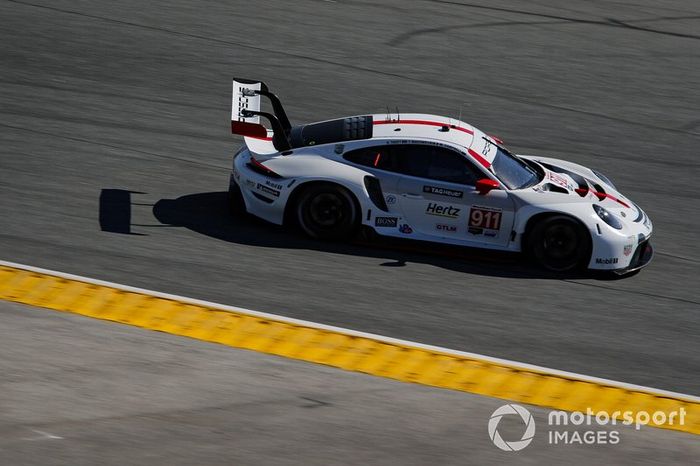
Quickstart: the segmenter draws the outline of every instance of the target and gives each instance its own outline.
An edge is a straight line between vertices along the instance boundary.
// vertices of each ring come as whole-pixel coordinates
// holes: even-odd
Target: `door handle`
[[[419,194],[409,193],[403,193],[402,196],[406,198],[415,199],[423,199],[423,196]]]

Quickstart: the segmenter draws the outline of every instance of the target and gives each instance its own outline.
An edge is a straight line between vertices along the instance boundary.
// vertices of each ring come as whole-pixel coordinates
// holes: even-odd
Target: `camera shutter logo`
[[[494,411],[489,420],[488,427],[489,436],[494,444],[500,449],[506,451],[518,451],[523,449],[529,445],[534,437],[536,428],[534,419],[527,409],[517,404],[508,404],[500,407]],[[524,423],[526,427],[521,439],[517,441],[513,441],[507,442],[502,438],[497,429],[501,419],[504,415],[519,415]]]

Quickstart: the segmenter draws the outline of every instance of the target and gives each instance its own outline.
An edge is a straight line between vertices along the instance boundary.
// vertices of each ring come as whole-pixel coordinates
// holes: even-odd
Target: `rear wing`
[[[232,99],[231,127],[232,133],[244,136],[248,145],[247,137],[259,140],[271,140],[274,147],[278,152],[288,150],[292,147],[289,140],[291,129],[291,124],[278,97],[269,91],[267,87],[263,82],[238,78],[233,78]],[[268,97],[273,109],[273,114],[261,111],[261,97]],[[259,122],[261,117],[268,120],[272,128],[272,135],[268,134],[268,129]]]

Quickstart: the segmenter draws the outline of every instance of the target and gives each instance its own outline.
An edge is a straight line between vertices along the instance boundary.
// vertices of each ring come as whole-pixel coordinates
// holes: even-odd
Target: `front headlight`
[[[614,189],[616,189],[615,185],[614,185],[610,179],[598,171],[596,170],[591,170],[596,176]]]
[[[607,210],[599,205],[593,204],[592,206],[594,210],[599,217],[603,221],[614,229],[621,230],[623,226],[620,220],[615,216]]]

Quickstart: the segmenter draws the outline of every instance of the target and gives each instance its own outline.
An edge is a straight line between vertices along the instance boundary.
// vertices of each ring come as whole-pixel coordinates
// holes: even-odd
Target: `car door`
[[[463,154],[451,148],[427,144],[406,144],[394,147],[396,162],[402,175],[398,185],[398,198],[403,216],[408,226],[405,230],[411,230],[426,238],[439,241],[444,239],[455,242],[478,246],[504,246],[508,244],[513,223],[514,211],[512,200],[504,190],[493,190],[485,195],[480,195],[475,188],[476,180],[488,177]]]

